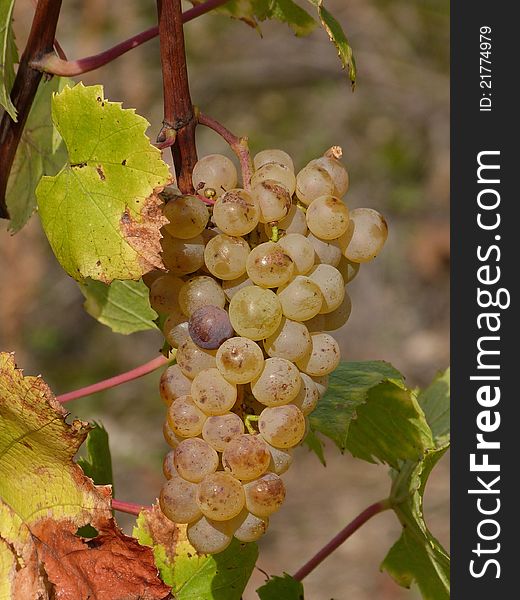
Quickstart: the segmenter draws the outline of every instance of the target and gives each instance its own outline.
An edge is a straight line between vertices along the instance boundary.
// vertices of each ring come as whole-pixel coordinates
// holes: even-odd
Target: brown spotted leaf
[[[145,273],[161,265],[160,228],[166,223],[157,194],[172,179],[168,167],[162,160],[160,151],[151,145],[144,132],[150,124],[131,109],[122,109],[121,104],[104,99],[102,85],[84,87],[81,83],[54,95],[52,102],[52,118],[67,148],[69,162],[55,177],[43,177],[36,190],[39,210],[43,226],[55,255],[68,274],[78,280],[89,278],[109,283],[115,279],[138,279]]]
[[[99,600],[162,599],[168,597],[169,589],[159,579],[151,551],[138,545],[136,541],[121,534],[113,524],[110,506],[110,486],[95,486],[73,459],[91,426],[79,420],[67,423],[67,415],[41,377],[24,377],[15,364],[13,355],[0,352],[0,600],[58,599],[63,600]],[[99,536],[88,541],[76,536],[78,528],[89,524],[99,532]]]

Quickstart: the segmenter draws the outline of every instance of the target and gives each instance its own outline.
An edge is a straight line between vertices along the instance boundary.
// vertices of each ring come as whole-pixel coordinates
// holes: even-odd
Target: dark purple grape
[[[199,308],[193,312],[189,320],[188,329],[190,335],[194,343],[200,347],[206,349],[216,349],[226,340],[234,336],[234,331],[231,325],[228,314],[224,309],[212,305],[208,305]]]

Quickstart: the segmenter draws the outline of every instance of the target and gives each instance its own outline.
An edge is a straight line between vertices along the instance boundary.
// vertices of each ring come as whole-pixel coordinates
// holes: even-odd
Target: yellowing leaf
[[[120,103],[110,102],[104,99],[102,85],[84,87],[81,83],[72,88],[67,88],[53,97],[52,114],[53,120],[67,148],[69,162],[55,177],[43,177],[36,191],[42,223],[54,253],[68,274],[78,280],[88,277],[108,283],[115,279],[137,279],[153,268],[161,266],[160,228],[166,223],[157,194],[171,179],[168,167],[161,159],[160,151],[151,145],[145,133],[149,123],[130,109],[123,109]]]
[[[169,596],[169,589],[158,577],[151,552],[120,532],[111,519],[110,486],[95,486],[72,459],[91,428],[88,424],[77,420],[68,425],[65,412],[41,377],[23,377],[21,371],[16,368],[13,355],[0,352],[0,600],[52,599],[73,600],[92,598],[99,600],[163,600]],[[97,529],[100,535],[87,542],[76,534],[77,529],[88,524]]]

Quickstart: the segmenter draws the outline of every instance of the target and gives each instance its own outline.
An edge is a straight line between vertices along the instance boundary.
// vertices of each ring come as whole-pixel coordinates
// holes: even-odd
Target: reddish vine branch
[[[55,75],[72,77],[100,68],[134,48],[139,46],[159,35],[159,26],[154,26],[135,35],[98,54],[74,60],[63,60],[63,56],[59,57],[52,53],[47,54],[31,62],[31,67]],[[197,5],[182,13],[182,22],[186,23],[224,4],[227,0],[208,0],[205,2]]]
[[[123,501],[120,501],[116,499],[112,499],[111,503],[112,509],[129,514],[139,516],[140,512],[151,507]]]
[[[386,499],[371,505],[364,510],[322,548],[293,575],[296,580],[301,581],[319,565],[324,560],[333,552],[364,524],[374,516],[390,508],[391,508],[390,501]]]
[[[63,404],[70,401],[99,392],[114,387],[141,377],[167,364],[169,360],[161,355],[144,364],[141,365],[131,370],[82,388],[60,395],[56,397],[57,401]]]
[[[39,0],[36,9],[26,47],[22,55],[11,93],[11,99],[17,110],[17,122],[13,121],[6,110],[0,122],[0,218],[9,218],[5,196],[9,174],[15,157],[16,151],[40,81],[42,77],[42,73],[30,67],[30,63],[34,60],[53,51],[56,29],[62,2],[61,0]]]
[[[190,94],[185,50],[181,0],[157,0],[164,101],[164,115],[163,126],[157,138],[157,143],[163,143],[174,138],[175,140],[172,150],[177,177],[177,185],[181,192],[188,193],[193,191],[191,174],[197,159],[195,136],[196,121]]]
[[[227,142],[239,160],[241,167],[243,185],[246,190],[250,190],[250,183],[253,170],[253,167],[248,145],[248,137],[238,137],[231,132],[223,125],[208,115],[199,112],[198,117],[198,122],[202,125],[206,126],[216,132]]]

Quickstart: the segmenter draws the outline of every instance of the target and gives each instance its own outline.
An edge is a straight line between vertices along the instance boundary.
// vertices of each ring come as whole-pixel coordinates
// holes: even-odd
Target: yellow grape
[[[211,197],[212,192],[217,196],[228,190],[236,187],[238,177],[236,168],[232,161],[226,156],[218,154],[210,154],[202,158],[195,164],[192,175],[192,181],[196,192]]]
[[[168,410],[167,417],[168,423],[173,432],[178,436],[186,438],[198,436],[202,432],[202,428],[207,416],[195,403],[190,395],[186,395],[180,397],[173,401]]]
[[[176,239],[165,232],[161,240],[162,253],[162,257],[164,264],[170,272],[175,275],[185,275],[197,271],[204,263],[204,241],[201,234],[189,239]]]
[[[220,234],[209,240],[204,251],[204,260],[207,268],[211,274],[220,279],[227,280],[232,280],[241,276],[246,270],[246,261],[250,251],[248,243],[242,237],[234,237],[224,234]]]
[[[284,316],[292,320],[299,321],[305,321],[312,318],[321,310],[323,299],[320,289],[312,280],[305,276],[297,276],[288,284],[279,288],[277,292]]]
[[[264,357],[261,349],[255,342],[245,337],[235,337],[227,340],[221,345],[216,354],[216,361],[217,367],[222,375],[229,381],[236,384],[245,384],[250,382],[259,375],[263,368],[264,362]]]
[[[164,208],[163,212],[169,223],[163,227],[171,236],[182,239],[187,239],[192,238],[202,233],[209,219],[209,212],[204,202],[195,196],[187,195],[177,196],[168,201]]]
[[[269,241],[255,247],[250,253],[246,262],[246,268],[249,278],[257,285],[264,287],[278,287],[286,283],[292,278],[294,269],[294,262],[279,244]]]
[[[227,472],[218,471],[207,475],[199,484],[197,494],[197,503],[201,511],[206,517],[216,521],[228,521],[240,513],[244,507],[245,501],[245,496],[243,487],[240,481]]]
[[[274,163],[278,163],[283,165],[293,172],[294,172],[294,166],[291,156],[284,151],[279,149],[266,149],[256,154],[253,160],[255,171],[267,164]]]
[[[181,288],[179,292],[179,306],[185,316],[189,317],[199,308],[203,306],[210,305],[217,306],[223,309],[226,303],[226,298],[221,286],[211,277],[202,275],[198,275],[188,279]]]
[[[375,210],[367,208],[357,208],[350,212],[351,227],[339,242],[342,244],[344,256],[349,260],[356,263],[363,263],[373,260],[381,250],[388,236],[388,226],[383,216]]]
[[[339,198],[329,195],[325,195],[317,198],[310,204],[307,210],[306,215],[307,224],[309,229],[316,237],[327,240],[337,239],[345,233],[349,225],[349,212],[348,208]]]
[[[191,396],[195,404],[207,415],[222,415],[228,412],[233,406],[237,398],[237,391],[236,386],[225,379],[220,373],[217,368],[211,368],[202,371],[194,378],[191,388]]]
[[[222,233],[232,236],[242,236],[247,234],[255,228],[259,220],[260,214],[260,210],[256,200],[248,191],[241,189],[232,189],[223,194],[216,202],[213,207],[213,221]]]
[[[265,350],[270,357],[278,357],[286,359],[293,362],[303,357],[311,349],[311,339],[307,326],[297,321],[293,321],[284,317],[277,330],[270,336],[264,340],[263,344]]]
[[[282,317],[282,309],[279,298],[271,290],[262,288],[257,286],[248,286],[238,291],[231,300],[229,306],[229,317],[233,328],[239,336],[247,337],[252,340],[260,340],[270,336],[277,329]]]
[[[278,406],[288,403],[296,397],[300,389],[302,381],[297,367],[291,362],[282,358],[275,357],[267,359],[264,364],[264,368],[260,376],[251,383],[251,390],[255,398],[261,403],[267,406]]]
[[[333,337],[326,333],[311,333],[312,347],[312,351],[297,363],[298,368],[305,373],[311,376],[318,376],[327,375],[333,371],[338,365],[340,361],[340,352],[339,345]]]

